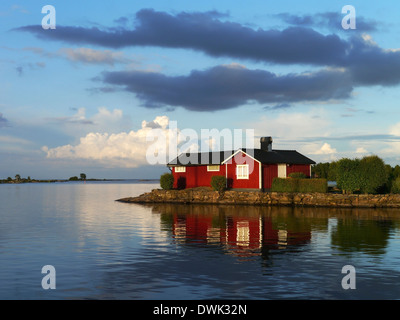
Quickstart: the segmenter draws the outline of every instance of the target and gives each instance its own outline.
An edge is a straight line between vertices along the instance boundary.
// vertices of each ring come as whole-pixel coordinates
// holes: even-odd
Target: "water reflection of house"
[[[282,249],[288,246],[303,244],[309,242],[311,238],[311,231],[307,230],[297,231],[274,227],[271,218],[262,216],[256,217],[234,216],[225,216],[222,220],[213,215],[199,215],[193,214],[183,215],[173,214],[173,223],[172,228],[173,234],[177,242],[192,242],[208,244],[222,244],[228,252],[243,257],[247,257],[261,254],[261,248]]]

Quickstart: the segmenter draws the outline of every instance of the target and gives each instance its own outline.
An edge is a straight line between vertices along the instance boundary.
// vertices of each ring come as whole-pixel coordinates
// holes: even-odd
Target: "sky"
[[[157,178],[168,170],[164,164],[174,155],[168,145],[155,153],[157,162],[148,155],[155,150],[155,143],[179,133],[178,151],[199,150],[206,144],[211,150],[226,149],[227,144],[202,137],[203,130],[236,133],[239,137],[232,145],[239,146],[250,138],[258,148],[260,136],[273,137],[273,148],[296,150],[317,162],[333,161],[344,157],[359,158],[369,155],[377,155],[392,166],[400,164],[400,3],[385,0],[381,1],[234,1],[100,1],[17,1],[1,0],[0,8],[0,179],[19,175],[39,179],[64,179],[84,173],[90,178],[133,179]],[[42,10],[47,4],[53,6],[56,18],[50,20],[52,11]],[[350,16],[350,11],[342,10],[345,5],[353,6],[355,15]],[[343,28],[351,22],[355,22],[355,28]]]

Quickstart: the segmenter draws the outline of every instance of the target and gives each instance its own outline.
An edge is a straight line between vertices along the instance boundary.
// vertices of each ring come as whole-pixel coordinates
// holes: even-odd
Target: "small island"
[[[161,189],[156,189],[136,197],[126,197],[115,201],[130,203],[162,203],[252,205],[264,205],[318,207],[357,208],[400,208],[400,166],[392,167],[376,156],[367,156],[362,159],[349,159],[345,158],[331,163],[320,163],[312,166],[312,178],[305,177],[302,173],[294,172],[286,178],[274,178],[271,188],[267,190],[259,189],[248,190],[232,189],[228,188],[229,183],[225,177],[220,175],[212,176],[210,186],[180,189],[175,187],[174,177],[170,172],[162,175],[160,181]],[[328,181],[335,181],[334,186],[328,186]]]
[[[136,197],[128,197],[115,200],[120,202],[129,203],[147,204],[168,203],[194,204],[247,205],[280,206],[313,207],[355,208],[400,208],[400,194],[352,194],[330,193],[307,193],[285,192],[269,192],[247,191],[228,190],[222,193],[209,188],[198,188],[175,190],[152,189],[154,190]]]
[[[85,173],[81,173],[79,177],[77,176],[73,176],[68,179],[34,179],[29,176],[25,178],[20,175],[21,174],[16,174],[14,178],[9,177],[5,179],[0,179],[0,184],[14,184],[35,183],[49,183],[62,182],[66,182],[83,181],[81,182],[90,181],[109,181],[111,180],[103,179],[96,179],[92,178],[88,179]]]
[[[25,178],[21,177],[21,175],[20,174],[16,174],[14,178],[9,177],[6,179],[0,179],[0,184],[15,184],[34,183],[45,183],[64,182],[68,180],[56,179],[43,179],[45,180],[38,179],[34,179],[29,176]]]

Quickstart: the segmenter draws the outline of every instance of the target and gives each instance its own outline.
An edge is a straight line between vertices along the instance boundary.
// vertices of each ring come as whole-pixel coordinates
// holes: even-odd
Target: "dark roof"
[[[276,164],[280,163],[289,164],[315,164],[315,162],[307,157],[294,150],[276,150],[268,151],[260,149],[244,149],[240,149],[260,162],[264,164]],[[171,166],[177,165],[179,166],[202,165],[218,165],[235,153],[238,150],[232,150],[228,151],[195,153],[183,153],[166,165]]]

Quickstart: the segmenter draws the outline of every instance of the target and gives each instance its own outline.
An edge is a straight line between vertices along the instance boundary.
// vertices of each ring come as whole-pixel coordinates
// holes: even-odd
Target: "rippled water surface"
[[[162,205],[141,205],[116,202],[118,198],[137,195],[158,187],[158,184],[124,182],[0,185],[0,299],[396,299],[400,298],[400,251],[399,222],[400,210],[368,210],[260,207],[256,206]],[[56,271],[56,289],[43,290],[41,283],[44,274],[40,272],[44,265],[53,265]],[[353,265],[356,271],[356,289],[343,290],[341,283],[343,278],[342,269],[344,265]]]

